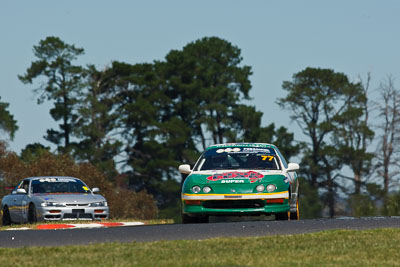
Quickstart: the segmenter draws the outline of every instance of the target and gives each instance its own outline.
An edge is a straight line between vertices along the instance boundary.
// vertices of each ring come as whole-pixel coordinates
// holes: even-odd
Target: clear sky
[[[188,43],[206,36],[216,36],[227,40],[242,50],[243,64],[251,66],[254,73],[251,77],[252,86],[251,95],[253,99],[250,103],[264,113],[263,125],[273,122],[278,126],[285,126],[295,133],[295,139],[303,139],[296,124],[290,121],[289,112],[281,110],[275,100],[286,95],[281,87],[283,80],[291,80],[293,74],[309,66],[327,68],[347,74],[351,80],[356,81],[359,75],[366,76],[367,72],[372,72],[372,89],[377,88],[380,81],[390,74],[398,80],[400,76],[400,1],[392,0],[379,1],[365,0],[306,1],[232,0],[187,0],[131,1],[73,0],[65,1],[43,0],[38,1],[24,0],[1,0],[0,5],[0,91],[1,101],[10,103],[9,110],[18,122],[19,129],[9,148],[18,152],[28,144],[38,142],[49,145],[43,138],[47,129],[58,127],[49,114],[52,103],[38,105],[32,91],[39,84],[23,85],[16,76],[24,73],[34,59],[32,48],[48,36],[57,36],[65,42],[85,49],[85,55],[80,58],[79,63],[85,65],[90,63],[102,67],[116,60],[132,64],[162,60],[171,49],[180,49]]]

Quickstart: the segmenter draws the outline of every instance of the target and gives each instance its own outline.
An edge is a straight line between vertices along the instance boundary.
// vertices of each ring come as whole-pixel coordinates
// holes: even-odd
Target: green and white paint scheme
[[[221,215],[248,215],[275,214],[275,218],[279,220],[299,220],[298,195],[299,182],[295,171],[299,169],[299,165],[295,163],[288,163],[275,145],[260,143],[229,143],[210,146],[200,157],[193,168],[186,164],[178,166],[180,173],[188,175],[182,185],[182,217],[183,223],[198,223],[207,222],[210,215],[216,216]]]

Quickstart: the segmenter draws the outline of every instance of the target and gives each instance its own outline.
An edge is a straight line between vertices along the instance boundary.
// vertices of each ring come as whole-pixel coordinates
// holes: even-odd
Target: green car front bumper
[[[182,213],[194,216],[209,215],[256,215],[267,214],[265,215],[287,212],[291,211],[288,198],[288,191],[283,192],[262,194],[246,194],[242,195],[238,194],[182,194]]]

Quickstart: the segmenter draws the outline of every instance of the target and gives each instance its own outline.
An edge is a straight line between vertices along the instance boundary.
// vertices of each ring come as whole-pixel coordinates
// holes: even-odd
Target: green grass
[[[336,230],[309,234],[240,238],[218,238],[205,240],[183,241],[167,241],[136,243],[111,243],[82,246],[48,247],[33,247],[14,249],[0,248],[1,266],[231,266],[386,266],[400,266],[400,229],[380,229],[360,231]]]

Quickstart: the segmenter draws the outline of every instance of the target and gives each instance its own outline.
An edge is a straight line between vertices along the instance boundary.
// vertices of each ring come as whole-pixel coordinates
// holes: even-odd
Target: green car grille
[[[257,200],[217,200],[213,201],[213,200],[203,202],[203,207],[213,209],[237,209],[256,208],[260,208],[265,206],[265,201],[263,200],[259,200],[255,199]]]

